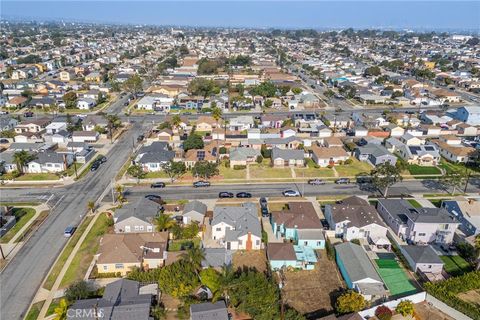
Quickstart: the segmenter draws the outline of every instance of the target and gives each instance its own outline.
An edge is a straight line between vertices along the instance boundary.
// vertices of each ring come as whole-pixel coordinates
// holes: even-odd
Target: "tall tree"
[[[174,182],[176,178],[178,178],[182,176],[186,172],[186,168],[185,163],[180,161],[176,162],[177,161],[170,160],[169,162],[163,165],[163,169],[171,179],[171,182]]]
[[[201,149],[204,147],[204,143],[202,139],[202,137],[195,133],[191,133],[184,142],[183,145],[184,152],[192,149]]]
[[[460,188],[465,185],[467,179],[467,175],[462,171],[458,171],[460,172],[448,172],[443,176],[441,177],[440,182],[448,188],[448,187],[452,187],[452,193],[451,191],[452,196],[456,192],[457,188]]]
[[[388,196],[388,189],[393,185],[398,182],[402,181],[403,179],[398,168],[390,164],[390,162],[386,162],[379,165],[374,169],[371,172],[372,179],[374,186],[382,192],[385,198]]]
[[[179,124],[182,122],[182,121],[179,115],[174,115],[171,120],[171,123],[174,128],[178,129]]]
[[[146,174],[146,173],[140,165],[131,165],[127,170],[127,174],[135,178],[137,178],[137,182],[139,182],[139,179],[141,179],[145,178]]]
[[[215,119],[216,123],[216,128],[219,128],[219,121],[222,117],[223,113],[221,109],[220,108],[215,106],[215,107],[212,108],[212,117]],[[216,144],[216,158],[218,159],[219,154],[218,149],[218,137],[217,135]]]
[[[206,161],[197,161],[194,166],[192,170],[192,171],[195,176],[202,177],[206,179],[208,179],[211,177],[219,174],[218,164],[217,163],[213,163]]]
[[[14,152],[13,159],[17,167],[17,169],[20,173],[24,173],[24,166],[36,158],[36,156],[24,150],[20,151]]]
[[[202,248],[201,248],[197,246],[193,246],[189,248],[188,248],[185,253],[182,254],[182,259],[193,265],[193,266],[197,271],[201,270],[201,264],[202,262],[205,258],[205,254]]]
[[[89,201],[87,204],[87,209],[90,210],[91,213],[93,214],[95,212],[95,208],[96,206],[94,201]]]
[[[142,87],[143,81],[139,75],[137,74],[135,74],[135,75],[126,80],[123,84],[125,91],[136,94],[137,93],[142,91],[143,89],[143,85]]]
[[[167,230],[171,228],[175,225],[175,222],[169,215],[165,214],[161,214],[156,217],[155,217],[154,221],[157,231],[163,231]]]
[[[107,120],[108,124],[107,125],[109,129],[109,134],[111,142],[112,144],[113,142],[113,131],[121,126],[121,121],[118,115],[107,115]]]

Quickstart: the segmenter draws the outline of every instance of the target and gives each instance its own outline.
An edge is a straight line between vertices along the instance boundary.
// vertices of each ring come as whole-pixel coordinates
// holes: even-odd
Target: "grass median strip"
[[[93,218],[93,216],[87,216],[83,221],[71,238],[70,238],[55,264],[52,268],[43,286],[46,290],[51,290],[62,268],[78,241],[90,222]]]
[[[111,224],[111,219],[104,213],[102,213],[95,222],[93,226],[85,238],[78,251],[74,257],[63,278],[60,285],[61,289],[67,287],[73,283],[82,280],[86,273],[95,253],[97,252],[100,239],[107,231]]]
[[[13,208],[13,213],[15,216],[17,220],[16,224],[0,239],[0,243],[8,243],[20,230],[26,224],[32,219],[36,212],[36,210],[32,208]]]
[[[38,319],[39,314],[45,302],[46,301],[41,301],[32,305],[24,320],[34,320]]]

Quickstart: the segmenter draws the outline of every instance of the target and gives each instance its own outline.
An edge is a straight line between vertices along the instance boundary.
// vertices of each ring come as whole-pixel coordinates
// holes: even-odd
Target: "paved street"
[[[1,200],[16,201],[25,200],[29,201],[40,200],[46,201],[53,193],[54,195],[48,204],[54,205],[57,199],[61,199],[50,214],[45,222],[24,246],[0,275],[0,308],[2,312],[2,319],[22,319],[31,301],[53,263],[65,244],[67,240],[63,235],[63,230],[70,225],[78,225],[86,211],[87,201],[97,200],[108,189],[112,179],[129,156],[133,139],[143,131],[142,123],[138,122],[123,135],[107,156],[109,160],[95,172],[89,172],[83,180],[68,187],[55,189],[51,188],[19,189],[1,190]]]

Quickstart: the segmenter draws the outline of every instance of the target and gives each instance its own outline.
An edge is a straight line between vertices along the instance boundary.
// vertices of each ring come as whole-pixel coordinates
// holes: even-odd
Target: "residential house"
[[[138,109],[147,110],[151,110],[169,112],[170,110],[171,105],[173,104],[174,100],[173,98],[166,95],[160,94],[154,94],[156,95],[151,95],[145,96],[141,99],[138,101],[137,106]]]
[[[217,161],[216,154],[217,156],[217,149],[214,142],[204,146],[204,149],[192,149],[188,150],[185,154],[184,161],[187,168],[193,168],[195,164],[199,161],[205,161],[213,163]]]
[[[202,268],[206,268],[211,267],[220,270],[225,266],[231,266],[233,259],[233,252],[224,248],[204,248],[204,259],[201,264]]]
[[[439,257],[436,251],[429,245],[401,245],[400,249],[408,264],[410,268],[413,272],[421,272],[427,275],[430,274],[437,275],[442,273],[444,264],[442,260]]]
[[[352,289],[363,295],[367,301],[380,299],[386,297],[386,292],[384,284],[381,278],[377,272],[371,261],[362,247],[351,242],[344,242],[335,246],[335,252],[337,265],[349,289]]]
[[[284,121],[284,117],[276,115],[268,114],[266,114],[261,116],[261,123],[262,127],[267,128],[281,128],[282,125]]]
[[[67,82],[72,81],[74,80],[76,76],[74,72],[73,71],[69,71],[65,70],[59,73],[59,77],[60,81]]]
[[[305,162],[304,157],[304,152],[305,151],[301,150],[281,149],[274,147],[271,152],[271,160],[273,167],[300,166],[304,166]]]
[[[377,210],[365,200],[356,196],[352,196],[344,199],[338,203],[325,206],[325,217],[329,224],[331,229],[335,231],[336,237],[341,237],[345,240],[350,241],[354,239],[363,239],[367,241],[375,247],[380,248],[390,248],[390,243],[387,238],[387,228],[378,214]]]
[[[440,139],[436,139],[431,141],[432,145],[437,147],[441,155],[446,159],[451,162],[460,163],[466,163],[475,162],[479,155],[479,151],[472,147],[464,145],[460,143],[456,144],[452,144]]]
[[[467,237],[471,236],[475,236],[480,234],[480,200],[472,198],[456,198],[451,200],[443,200],[441,206],[443,208],[448,211],[451,215],[455,217],[460,224],[459,228]]]
[[[215,206],[213,213],[213,218],[211,222],[212,234],[213,240],[217,240],[220,244],[228,250],[256,250],[261,249],[261,228],[258,216],[258,210],[255,204],[248,203],[238,207],[225,207]]]
[[[374,144],[368,144],[362,147],[358,147],[355,151],[355,155],[360,161],[364,161],[370,163],[371,165],[376,166],[385,163],[389,163],[393,166],[395,165],[397,160],[396,156],[392,155],[386,148],[380,145]]]
[[[98,141],[99,137],[100,134],[96,131],[74,131],[72,134],[72,141],[75,142],[94,142]]]
[[[457,103],[461,102],[461,95],[453,91],[444,89],[439,89],[431,92],[433,96],[437,99],[442,103]]]
[[[0,132],[13,130],[15,126],[19,125],[18,124],[18,120],[8,115],[1,115],[0,118]]]
[[[274,243],[270,242],[267,246],[267,258],[272,270],[279,270],[283,268],[290,268],[308,270],[313,270],[318,260],[317,259],[314,249],[306,246],[293,245],[292,243]]]
[[[217,122],[213,117],[205,116],[199,116],[196,122],[196,131],[201,132],[209,132],[211,133],[213,129],[217,127]]]
[[[458,131],[458,134],[462,136],[471,136],[471,137],[480,135],[480,132],[478,128],[465,123],[462,123],[456,126],[456,127]]]
[[[386,127],[386,131],[390,133],[390,137],[399,137],[403,135],[405,131],[403,128],[395,124],[390,124]]]
[[[26,133],[24,132],[37,133],[42,132],[46,129],[47,125],[51,123],[51,120],[46,118],[39,118],[41,119],[31,120],[25,120],[20,123],[16,126],[15,127],[15,131],[17,134]]]
[[[310,202],[288,202],[288,207],[280,211],[275,211],[271,213],[270,220],[274,235],[278,238],[284,238],[292,241],[296,244],[309,247],[313,249],[325,249],[325,239],[323,233],[323,227],[313,206]]]
[[[258,156],[262,156],[260,150],[252,148],[240,147],[236,147],[238,148],[232,148],[231,147],[229,156],[230,162],[230,167],[232,168],[236,166],[242,165],[245,166],[248,164],[254,163],[256,160]]]
[[[22,108],[27,105],[28,100],[26,97],[20,96],[10,98],[7,102],[6,105],[7,108]]]
[[[315,163],[321,167],[324,167],[336,165],[350,158],[349,154],[345,150],[343,147],[321,147],[316,145],[312,145],[311,149],[312,153],[312,159]]]
[[[401,145],[397,150],[399,155],[406,161],[410,164],[413,164],[423,166],[435,166],[440,163],[440,154],[438,148],[434,145],[430,144],[428,145]]]
[[[35,155],[35,159],[31,161],[26,164],[26,172],[31,173],[51,173],[62,172],[68,169],[68,168],[73,162],[73,156],[70,154],[61,154],[56,152],[48,151],[46,152],[40,152]]]
[[[229,320],[230,318],[225,302],[222,299],[214,303],[208,302],[193,304],[190,305],[190,320]]]
[[[153,220],[160,212],[160,205],[145,198],[140,198],[139,200],[122,206],[121,208],[117,208],[114,214],[114,229],[115,233],[134,233],[153,232],[155,228]]]
[[[141,166],[145,172],[155,172],[162,171],[164,165],[174,159],[175,155],[175,152],[169,149],[168,143],[161,141],[156,141],[148,145],[144,145],[138,150],[136,158],[134,159],[134,163]]]
[[[133,233],[105,234],[102,239],[97,255],[98,257],[96,262],[97,268],[99,274],[106,273],[118,273],[123,276],[127,274],[134,268],[152,269],[153,268],[162,267],[167,257],[166,251],[168,238],[168,232],[151,232],[147,233]]]
[[[89,110],[96,106],[96,101],[95,99],[87,98],[81,98],[77,100],[77,104],[76,105],[78,109],[85,110]]]
[[[460,223],[443,208],[415,208],[407,201],[403,199],[379,199],[377,206],[377,210],[384,220],[396,235],[411,243],[421,243],[419,244],[433,243],[448,244],[452,242],[455,231]]]
[[[75,301],[68,309],[66,319],[70,320],[75,319],[126,319],[151,320],[150,313],[151,307],[154,300],[154,296],[148,286],[141,287],[139,282],[126,279],[120,279],[106,285],[102,298],[82,299]]]
[[[54,134],[61,131],[66,131],[67,129],[67,123],[62,121],[53,121],[45,127],[46,133],[49,134]]]
[[[455,118],[463,122],[473,126],[479,126],[480,124],[480,106],[465,106],[458,108],[455,114],[454,113]]]
[[[14,159],[14,155],[15,151],[13,150],[6,150],[8,151],[1,152],[0,155],[0,172],[3,173],[9,173],[13,171],[18,170],[16,162]]]
[[[207,212],[207,206],[203,203],[199,201],[195,200],[188,202],[184,207],[182,215],[184,224],[188,224],[193,222],[201,224],[203,224],[205,216]]]
[[[232,118],[229,119],[228,128],[231,131],[239,131],[248,130],[248,129],[253,127],[254,125],[254,120],[252,116],[244,115],[246,116],[239,116]]]
[[[88,114],[83,120],[82,123],[82,127],[84,131],[91,131],[95,130],[96,127],[104,128],[104,129],[108,127],[108,122],[106,118],[104,116],[100,115],[92,115]]]

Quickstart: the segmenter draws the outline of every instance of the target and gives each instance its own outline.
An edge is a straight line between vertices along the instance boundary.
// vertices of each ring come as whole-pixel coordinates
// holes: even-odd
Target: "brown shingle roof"
[[[269,260],[296,260],[296,255],[292,244],[290,243],[268,243],[267,248],[267,255]]]
[[[286,227],[293,228],[295,227],[299,229],[313,229],[322,228],[322,226],[315,210],[313,206],[310,202],[289,202],[288,205],[288,210],[273,212],[272,213],[274,220],[277,224],[284,224]]]

